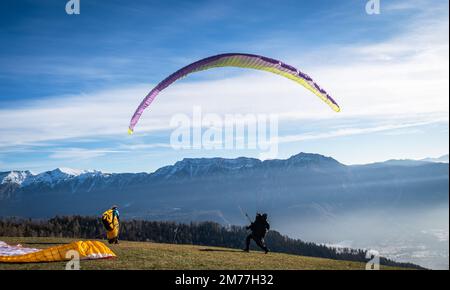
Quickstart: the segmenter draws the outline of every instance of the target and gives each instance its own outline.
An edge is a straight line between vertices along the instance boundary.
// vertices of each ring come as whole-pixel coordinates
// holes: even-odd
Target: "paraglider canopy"
[[[184,77],[189,74],[213,68],[222,67],[233,67],[248,68],[266,71],[280,75],[290,79],[302,85],[316,95],[331,107],[334,111],[339,112],[340,108],[331,96],[314,81],[311,77],[292,66],[284,63],[278,60],[258,55],[239,53],[228,53],[217,55],[202,59],[186,66],[177,71],[166,78],[150,91],[140,104],[133,115],[129,124],[128,133],[132,134],[136,125],[140,118],[143,112],[152,102],[159,93],[177,80]]]

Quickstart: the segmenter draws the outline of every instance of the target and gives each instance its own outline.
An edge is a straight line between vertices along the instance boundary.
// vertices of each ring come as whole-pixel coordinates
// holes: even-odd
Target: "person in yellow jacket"
[[[102,216],[102,221],[104,226],[107,231],[107,239],[110,244],[118,244],[119,231],[120,225],[120,220],[118,208],[117,206],[112,206],[110,210],[105,211]]]

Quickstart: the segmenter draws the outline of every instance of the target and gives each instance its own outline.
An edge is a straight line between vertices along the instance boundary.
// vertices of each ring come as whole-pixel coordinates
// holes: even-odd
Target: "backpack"
[[[109,209],[102,214],[102,218],[101,219],[104,226],[107,231],[110,231],[114,229],[113,218],[113,210],[111,209]]]

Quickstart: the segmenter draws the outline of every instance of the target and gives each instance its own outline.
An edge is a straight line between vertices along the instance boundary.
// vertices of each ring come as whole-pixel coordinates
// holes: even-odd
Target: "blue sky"
[[[38,172],[58,167],[67,167],[119,172],[151,171],[186,157],[259,157],[259,150],[175,150],[168,145],[172,129],[169,125],[171,116],[178,113],[192,114],[193,105],[199,105],[205,113],[277,114],[279,118],[279,158],[285,158],[302,151],[319,153],[331,156],[347,164],[367,163],[395,158],[422,158],[448,154],[448,98],[449,92],[448,1],[431,1],[415,0],[381,1],[381,15],[368,15],[365,11],[366,0],[328,1],[105,1],[81,0],[81,15],[65,14],[65,1],[19,1],[3,1],[0,17],[0,170],[29,169]],[[282,60],[297,67],[311,75],[336,98],[343,109],[338,115],[331,111],[302,88],[291,82],[266,73],[225,68],[194,75],[177,83],[159,96],[149,111],[145,113],[133,136],[125,135],[129,119],[140,101],[153,86],[169,74],[183,66],[201,58],[224,52],[244,52],[264,55]]]

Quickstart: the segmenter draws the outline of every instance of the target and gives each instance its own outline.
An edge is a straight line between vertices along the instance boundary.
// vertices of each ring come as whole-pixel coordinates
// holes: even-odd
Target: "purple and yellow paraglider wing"
[[[223,67],[235,67],[255,69],[266,71],[280,75],[292,80],[302,85],[316,95],[331,107],[334,111],[339,112],[340,108],[333,98],[310,77],[306,74],[293,67],[275,59],[257,55],[237,53],[230,53],[228,54],[222,54],[206,58],[193,63],[177,71],[162,81],[153,89],[148,94],[139,105],[131,119],[129,127],[128,133],[132,134],[136,125],[145,109],[150,105],[159,93],[177,80],[189,74],[214,68]]]

